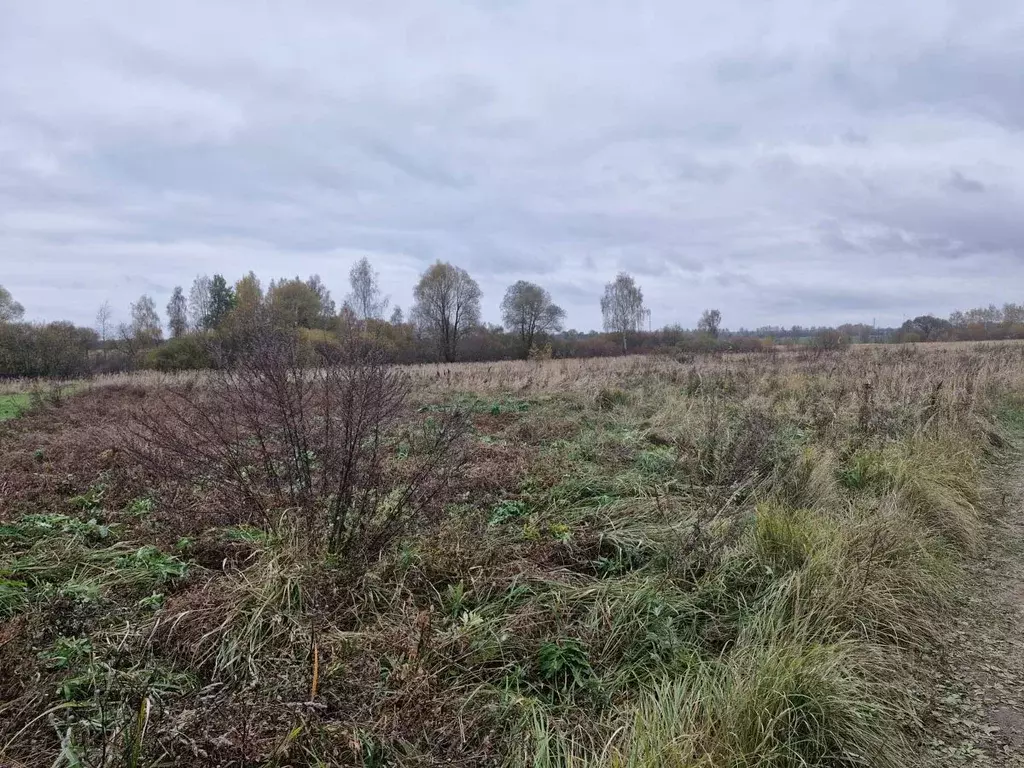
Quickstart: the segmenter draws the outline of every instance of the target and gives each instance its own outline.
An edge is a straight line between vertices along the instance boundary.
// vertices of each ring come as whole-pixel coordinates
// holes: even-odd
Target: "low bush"
[[[186,335],[169,340],[145,354],[144,367],[166,372],[197,370],[208,369],[214,367],[215,361],[211,340],[204,335]]]
[[[343,360],[327,360],[316,368],[305,368],[301,343],[293,334],[269,332],[255,336],[230,367],[214,372],[200,384],[162,393],[158,404],[149,403],[136,411],[127,438],[130,449],[158,478],[186,478],[237,515],[238,522],[274,523],[284,515],[312,548],[336,555],[352,566],[374,560],[417,516],[425,515],[435,494],[444,486],[463,460],[467,420],[455,408],[433,414],[414,426],[404,422],[409,381],[371,348],[353,348]]]

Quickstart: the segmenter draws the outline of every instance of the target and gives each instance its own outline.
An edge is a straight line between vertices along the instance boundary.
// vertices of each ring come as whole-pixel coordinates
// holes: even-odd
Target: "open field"
[[[465,390],[512,391],[521,389],[535,393],[567,387],[577,390],[598,388],[608,383],[609,376],[617,379],[628,378],[640,371],[674,370],[679,364],[669,357],[652,355],[605,358],[558,359],[538,362],[517,360],[497,362],[411,365],[402,367],[418,385],[436,391],[446,389]],[[920,359],[915,356],[927,353],[940,360],[969,351],[1012,354],[1013,350],[1024,347],[1024,341],[1005,341],[920,342],[904,344],[857,344],[848,348],[847,353],[869,366],[879,361]],[[174,384],[204,376],[201,372],[171,373],[148,370],[134,373],[100,374],[87,380],[51,381],[41,384],[37,380],[20,378],[0,380],[0,395],[27,394],[56,388],[72,391],[129,385],[152,387]],[[686,367],[699,372],[751,361],[767,361],[784,366],[812,362],[823,354],[806,346],[775,346],[763,352],[695,355],[686,356]],[[898,350],[903,354],[894,357],[892,353]]]
[[[431,435],[456,414],[470,422],[436,487],[415,497],[415,515],[394,536],[354,538],[350,548],[325,544],[315,528],[327,518],[296,513],[303,500],[255,513],[257,461],[228,476],[239,456],[258,456],[246,421],[227,408],[209,414],[219,436],[237,420],[233,447],[218,453],[197,439],[202,472],[165,437],[157,463],[145,452],[167,424],[183,430],[175,403],[207,402],[185,378],[153,374],[98,379],[0,424],[0,765],[257,765],[678,767],[903,766],[923,763],[937,731],[934,680],[967,567],[982,553],[1002,473],[1024,424],[1024,345],[978,346],[856,347],[840,354],[783,353],[670,360],[648,358],[424,366],[401,370],[411,383],[388,428],[404,436],[385,457],[374,516],[390,515],[398,482],[430,454],[410,435]]]

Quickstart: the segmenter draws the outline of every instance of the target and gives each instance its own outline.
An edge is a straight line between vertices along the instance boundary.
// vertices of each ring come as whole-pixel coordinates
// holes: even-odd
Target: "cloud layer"
[[[285,3],[101,0],[87,3],[6,3],[0,10],[0,278],[34,317],[89,322],[107,297],[122,311],[143,291],[164,304],[172,288],[202,272],[237,277],[251,268],[264,278],[317,272],[340,298],[353,260],[369,255],[394,303],[407,307],[418,272],[438,257],[468,268],[484,289],[485,316],[494,322],[504,287],[522,277],[543,283],[568,310],[571,327],[598,327],[601,286],[622,269],[632,272],[645,291],[655,324],[694,324],[704,306],[718,306],[727,326],[855,321],[898,323],[907,315],[1021,299],[1024,271],[1024,7],[1016,0],[790,0],[681,3],[670,0],[459,0],[442,4],[392,0],[364,4],[306,0]]]

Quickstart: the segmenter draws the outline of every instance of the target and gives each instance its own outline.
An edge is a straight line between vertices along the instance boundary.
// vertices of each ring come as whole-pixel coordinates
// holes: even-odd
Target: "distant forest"
[[[177,286],[163,312],[148,294],[130,304],[129,322],[114,325],[110,302],[99,307],[93,327],[77,326],[69,322],[24,323],[24,307],[0,285],[0,377],[75,377],[140,369],[170,371],[209,368],[224,364],[246,336],[262,328],[289,329],[300,337],[312,363],[353,340],[373,345],[396,363],[408,363],[592,357],[655,353],[685,356],[701,352],[745,352],[769,350],[781,345],[802,345],[819,350],[837,349],[853,343],[1024,339],[1024,305],[1008,304],[955,312],[946,319],[928,315],[912,318],[898,328],[878,328],[864,324],[846,324],[835,327],[766,327],[728,330],[718,309],[705,309],[692,330],[675,325],[653,331],[641,289],[630,274],[620,273],[599,296],[604,329],[584,332],[564,328],[565,312],[542,286],[522,280],[509,286],[501,302],[502,326],[481,322],[479,285],[463,268],[439,261],[427,268],[414,288],[414,302],[407,314],[382,294],[377,273],[365,257],[350,270],[350,289],[339,307],[318,275],[272,280],[265,288],[252,272],[233,283],[220,274],[198,276],[188,290]]]

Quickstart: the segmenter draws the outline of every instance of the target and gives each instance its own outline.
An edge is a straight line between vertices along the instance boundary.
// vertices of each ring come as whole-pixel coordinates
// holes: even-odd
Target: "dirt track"
[[[927,717],[925,746],[930,765],[1024,767],[1024,458],[1018,456],[1017,461],[1006,465],[994,480],[994,499],[997,518],[991,526],[986,555],[970,565],[969,585],[961,614],[950,627],[943,673],[938,684],[938,694]]]

